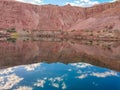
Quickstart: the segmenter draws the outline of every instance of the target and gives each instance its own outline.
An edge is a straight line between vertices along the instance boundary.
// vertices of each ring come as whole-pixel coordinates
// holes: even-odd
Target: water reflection
[[[49,38],[27,37],[21,37],[19,38],[1,38],[0,41],[0,69],[0,89],[3,90],[57,90],[89,90],[87,89],[94,90],[120,90],[120,42],[116,41],[97,41],[81,40],[77,40],[58,38]]]
[[[31,37],[22,37],[15,39],[10,38],[5,39],[1,39],[0,46],[0,68],[5,68],[18,65],[30,64],[44,61],[50,63],[57,62],[61,62],[66,64],[69,63],[84,62],[92,64],[98,66],[109,68],[111,69],[120,71],[120,42],[116,41],[97,41],[79,40],[71,40],[59,38],[53,39],[55,38],[48,38],[50,39],[45,38]]]
[[[78,62],[80,63],[70,63],[66,65],[66,64],[61,63],[57,62],[59,63],[50,63],[52,64],[44,63],[39,63],[28,65],[23,65],[5,69],[1,69],[0,72],[0,88],[3,90],[57,90],[81,90],[79,89],[85,90],[89,90],[87,89],[94,90],[119,90],[120,88],[120,73],[104,68],[97,67],[90,64],[84,63]]]

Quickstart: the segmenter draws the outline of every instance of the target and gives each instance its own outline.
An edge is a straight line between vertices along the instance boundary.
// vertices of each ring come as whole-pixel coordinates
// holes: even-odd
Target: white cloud
[[[38,5],[43,3],[43,0],[15,0],[18,1],[28,3],[34,4],[38,4]]]
[[[110,76],[117,76],[119,75],[115,72],[111,71],[112,72],[108,72],[100,73],[99,72],[97,73],[93,72],[91,75],[91,76],[95,76],[100,78],[104,78]]]
[[[120,0],[110,0],[112,1],[108,1],[111,2],[120,1]]]
[[[81,2],[86,2],[87,3],[91,1],[89,0],[77,0]]]
[[[76,0],[72,2],[67,2],[66,5],[69,4],[73,6],[88,7],[101,3],[99,2],[96,0],[97,1],[87,0]]]
[[[17,1],[24,2],[24,0],[14,0]]]

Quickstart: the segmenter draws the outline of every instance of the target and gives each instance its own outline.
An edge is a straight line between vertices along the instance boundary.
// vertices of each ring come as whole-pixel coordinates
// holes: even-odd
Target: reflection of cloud
[[[66,84],[62,81],[64,81],[64,79],[60,77],[57,77],[53,78],[49,78],[48,80],[52,82],[50,83],[53,87],[58,88],[61,86],[63,86],[60,88],[65,89],[66,89]],[[60,84],[61,83],[63,84]]]
[[[76,66],[78,68],[85,68],[92,65],[85,63],[74,63],[69,65]]]
[[[3,83],[4,85],[4,77],[0,76],[0,87]]]
[[[24,86],[20,86],[19,88],[13,90],[33,90],[32,87]]]
[[[98,86],[98,84],[94,82],[91,83],[95,86]]]
[[[78,76],[75,78],[83,79],[87,77],[88,75],[87,74],[83,74],[83,75]]]
[[[65,83],[63,81],[62,86],[62,88],[63,90],[67,88]]]
[[[110,76],[118,76],[118,73],[113,71],[99,72],[93,72],[93,71],[92,67],[93,68],[95,69],[94,70],[98,68],[94,68],[95,67],[89,64],[83,63],[72,63],[74,64],[70,64],[70,65],[75,67],[79,69],[77,72],[77,74],[81,74],[81,75],[76,77],[76,78],[83,79],[89,76],[94,76],[104,78]],[[81,69],[82,68],[86,69],[85,70],[85,71]]]
[[[44,77],[46,78],[44,78],[41,80],[42,79],[38,80],[36,80],[38,81],[34,83],[34,86],[40,87],[44,88],[44,86],[46,82],[50,82],[49,85],[53,86],[51,87],[59,88],[61,85],[61,89],[63,89],[61,90],[66,89],[67,86],[66,85],[64,81],[63,83],[64,79],[60,77],[48,78]]]
[[[36,63],[38,64],[25,65],[24,67],[27,71],[31,71],[35,70],[35,67],[36,69],[39,65],[40,67],[40,63]]]
[[[117,76],[119,75],[115,72],[111,71],[112,72],[107,72],[101,73],[97,72],[97,73],[94,72],[90,75],[103,78],[110,76]]]
[[[72,71],[72,69],[68,69],[68,71]]]
[[[27,65],[15,67],[3,70],[0,70],[0,89],[3,90],[1,89],[9,90],[16,87],[17,85],[17,89],[14,90],[32,90],[33,88],[33,87],[45,89],[46,85],[51,86],[51,88],[58,88],[62,90],[68,88],[67,83],[70,84],[72,84],[67,80],[70,78],[76,80],[78,79],[79,80],[85,79],[86,81],[89,80],[87,77],[93,78],[97,78],[101,77],[102,78],[110,76],[118,76],[118,73],[113,71],[102,68],[99,69],[99,67],[93,66],[89,64],[83,63],[77,63],[69,64],[66,69],[60,69],[61,71],[61,73],[57,72],[59,73],[56,72],[58,70],[59,72],[58,68],[54,68],[55,72],[53,72],[49,71],[51,70],[51,67],[49,67],[46,65],[42,64],[41,66],[40,65],[40,63],[36,63],[38,64]],[[41,71],[41,70],[42,66],[46,69],[47,68],[49,69],[45,71],[40,73],[41,74],[36,77],[33,78],[35,79],[39,79],[34,82],[33,81],[29,84],[34,84],[31,87],[27,86],[27,83],[26,86],[18,86],[20,81],[24,79],[20,77],[15,74],[14,73],[14,72],[19,74],[23,77],[25,77],[24,80],[28,80],[30,78],[25,76],[24,73],[21,74],[21,70],[25,70],[25,73],[31,75],[35,73],[36,74],[37,74],[40,72],[35,72],[37,71]],[[90,82],[93,86],[97,86],[99,85],[96,81],[92,82],[90,80]],[[34,70],[36,71],[30,72],[27,71],[31,71]],[[47,71],[48,74],[47,74],[44,72]],[[41,68],[39,68],[39,66],[41,67]],[[19,69],[20,71],[18,71]],[[65,70],[67,71],[64,71]],[[55,77],[56,76],[58,77]],[[44,78],[41,78],[42,77]]]
[[[34,85],[34,86],[41,87],[43,88],[45,83],[45,80],[37,80],[37,81]]]
[[[52,83],[52,86],[58,88],[59,88],[59,84],[57,83]]]
[[[49,80],[53,82],[58,81],[58,82],[63,81],[63,78],[59,77],[54,77],[56,78],[49,78]]]
[[[0,89],[4,90],[2,89],[7,90],[11,89],[11,88],[22,80],[24,79],[19,77],[15,74],[11,74],[11,75],[4,76],[0,76]]]
[[[97,72],[93,72],[92,70],[94,69],[91,69],[95,67],[89,64],[83,63],[72,63],[74,64],[70,64],[70,65],[75,67],[79,69],[77,72],[77,74],[81,74],[79,75],[75,78],[83,79],[89,76],[94,76],[104,78],[110,76],[118,76],[117,72],[111,71],[101,72],[103,73]],[[89,72],[88,69],[87,68],[89,68]],[[83,70],[81,69],[84,68]],[[85,68],[85,72],[84,70]]]
[[[13,72],[15,71],[11,68],[6,69],[0,70],[0,74],[8,74]]]
[[[59,88],[59,83],[64,80],[60,77],[56,77],[54,78],[49,78],[49,81],[51,81],[51,85],[54,87]]]
[[[78,75],[79,74],[83,72],[80,70],[77,71]]]

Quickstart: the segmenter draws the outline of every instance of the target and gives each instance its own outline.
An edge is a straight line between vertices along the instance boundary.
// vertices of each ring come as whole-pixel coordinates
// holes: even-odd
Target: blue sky
[[[117,0],[16,0],[19,1],[27,3],[38,4],[42,5],[40,4],[48,4],[61,5],[59,6],[63,5],[62,6],[67,4],[71,4],[73,6],[77,6],[86,7],[91,6],[96,4],[108,2],[113,2]]]

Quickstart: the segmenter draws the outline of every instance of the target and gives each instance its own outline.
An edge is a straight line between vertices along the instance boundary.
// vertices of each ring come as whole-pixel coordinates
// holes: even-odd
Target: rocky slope
[[[35,30],[33,29],[40,30],[60,30],[60,29],[64,30],[68,30],[70,31],[74,29],[77,30],[91,29],[93,30],[102,29],[106,28],[110,26],[113,27],[110,29],[120,29],[120,2],[116,2],[112,3],[102,4],[87,8],[76,7],[68,5],[64,6],[46,5],[40,5],[42,6],[28,4],[9,0],[1,0],[0,3],[0,29],[4,29],[11,28],[15,27],[17,30],[27,29],[28,30]]]

